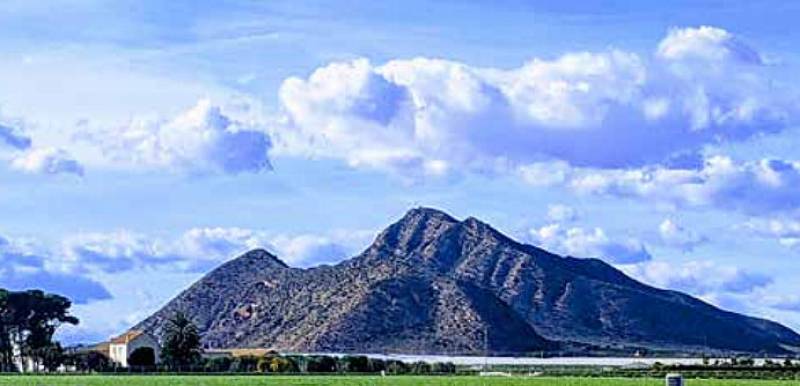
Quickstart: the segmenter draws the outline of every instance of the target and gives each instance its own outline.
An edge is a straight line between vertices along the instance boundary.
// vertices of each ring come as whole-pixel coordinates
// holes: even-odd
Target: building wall
[[[120,365],[120,366],[127,367],[127,344],[116,344],[112,343],[109,347],[109,356],[112,361]]]

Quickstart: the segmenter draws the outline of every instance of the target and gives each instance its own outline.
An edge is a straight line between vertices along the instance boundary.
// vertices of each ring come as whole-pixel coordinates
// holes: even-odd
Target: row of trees
[[[233,372],[242,373],[365,373],[418,374],[441,373],[455,373],[455,366],[451,363],[433,363],[420,362],[409,364],[400,361],[376,359],[363,356],[346,356],[340,357],[319,355],[313,356],[290,355],[286,356],[271,352],[261,357],[255,356],[203,358],[201,342],[197,327],[182,313],[177,313],[165,324],[161,350],[163,368],[172,371]]]
[[[75,366],[76,371],[87,372],[156,372],[217,373],[273,373],[277,374],[354,373],[361,374],[385,372],[387,374],[431,374],[456,373],[456,366],[451,363],[433,363],[421,362],[407,363],[395,360],[386,360],[362,356],[292,355],[281,355],[275,352],[269,353],[263,356],[239,356],[235,357],[225,356],[206,358],[200,357],[195,362],[178,365],[161,364],[160,366],[131,364],[129,368],[119,368],[102,356],[90,352],[68,357],[65,363]]]
[[[165,322],[161,350],[161,364],[156,367],[154,358],[145,354],[144,350],[140,349],[133,352],[128,359],[129,369],[121,369],[99,353],[91,351],[77,353],[68,357],[64,362],[79,371],[116,372],[114,371],[153,372],[167,371],[174,372],[241,373],[367,373],[410,374],[455,373],[456,367],[451,363],[436,363],[430,364],[425,362],[405,363],[400,361],[371,358],[366,356],[282,355],[276,352],[270,352],[262,356],[222,356],[207,358],[203,356],[200,336],[196,327],[184,314],[178,313]]]
[[[406,374],[425,374],[456,373],[456,366],[451,363],[429,363],[420,361],[412,363],[361,356],[291,355],[280,355],[276,353],[271,353],[261,357],[247,356],[233,358],[227,357],[219,357],[206,360],[201,371],[211,372],[278,373],[355,373],[364,374],[369,373]]]
[[[756,367],[756,362],[754,358],[750,357],[737,357],[712,359],[704,357],[703,360],[703,366],[708,367],[744,367],[742,368]],[[777,368],[796,368],[800,369],[800,362],[795,362],[790,358],[786,358],[781,361],[767,358],[760,367]]]
[[[78,319],[68,313],[72,302],[63,296],[45,293],[39,290],[33,290],[16,292],[0,289],[0,371],[4,372],[22,370],[26,369],[16,369],[16,360],[28,361],[33,368],[53,370],[59,366],[63,357],[63,351],[59,343],[53,341],[53,336],[60,325],[65,324],[78,324]]]

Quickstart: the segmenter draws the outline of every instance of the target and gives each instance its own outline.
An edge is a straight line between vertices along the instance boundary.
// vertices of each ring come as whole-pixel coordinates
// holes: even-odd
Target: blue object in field
[[[666,377],[666,386],[684,386],[682,375],[672,373],[674,374],[667,374]]]

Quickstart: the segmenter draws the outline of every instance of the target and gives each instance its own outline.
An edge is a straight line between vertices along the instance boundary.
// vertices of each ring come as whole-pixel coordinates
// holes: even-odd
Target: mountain
[[[800,335],[780,324],[725,311],[682,293],[654,288],[636,281],[601,260],[562,257],[530,245],[518,243],[473,217],[460,221],[440,211],[427,208],[414,209],[379,234],[373,244],[357,256],[333,266],[321,266],[307,269],[291,268],[265,250],[253,250],[213,270],[135,328],[159,334],[164,320],[179,310],[188,314],[198,325],[206,345],[214,348],[267,347],[290,351],[319,352],[383,352],[473,354],[524,353],[556,350],[629,348],[678,352],[720,352],[785,353],[800,346]]]

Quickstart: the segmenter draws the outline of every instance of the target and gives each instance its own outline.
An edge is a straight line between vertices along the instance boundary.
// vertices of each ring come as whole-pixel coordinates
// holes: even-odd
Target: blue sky
[[[518,239],[565,254],[606,259],[634,277],[657,286],[686,291],[727,309],[768,317],[800,330],[800,164],[795,150],[800,144],[796,18],[800,5],[784,2],[677,1],[668,3],[612,1],[386,2],[152,2],[56,1],[45,4],[11,0],[0,11],[0,209],[0,287],[40,287],[72,296],[82,324],[61,334],[69,342],[98,340],[122,331],[157,308],[211,268],[251,247],[266,247],[295,267],[335,262],[358,253],[385,226],[416,205],[439,207],[459,217],[476,216]]]

